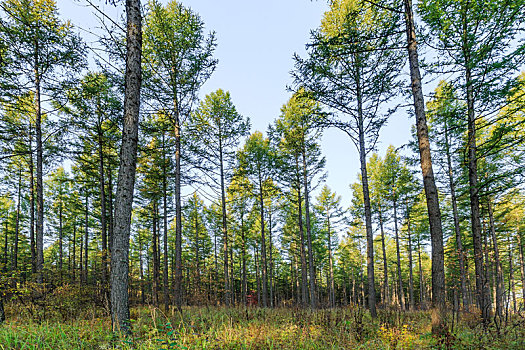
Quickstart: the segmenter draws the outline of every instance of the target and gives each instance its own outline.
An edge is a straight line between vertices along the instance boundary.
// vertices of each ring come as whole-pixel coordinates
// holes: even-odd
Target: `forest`
[[[265,130],[255,130],[249,115],[241,115],[227,86],[203,96],[200,91],[221,63],[215,56],[220,37],[185,0],[75,0],[100,19],[96,42],[88,41],[74,23],[62,16],[55,0],[0,0],[0,349],[525,349],[525,0],[332,0],[305,44],[306,52],[294,54],[287,87],[290,97]],[[321,141],[328,129],[337,129],[348,137],[341,150],[355,147],[357,158],[337,160],[359,165],[359,174],[345,173],[352,196],[347,203],[331,188]],[[384,128],[396,114],[411,115],[411,137],[402,145],[379,150]],[[116,17],[102,11],[102,4],[121,14]]]

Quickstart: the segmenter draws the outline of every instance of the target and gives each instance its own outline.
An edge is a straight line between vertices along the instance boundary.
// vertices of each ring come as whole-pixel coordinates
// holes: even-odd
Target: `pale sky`
[[[230,91],[234,103],[241,114],[250,117],[252,124],[252,130],[266,131],[269,124],[279,115],[281,106],[287,102],[291,95],[285,88],[291,84],[290,71],[293,67],[292,55],[296,52],[303,56],[305,44],[309,41],[310,31],[319,26],[323,14],[328,8],[326,1],[295,0],[270,0],[264,1],[242,0],[185,0],[183,4],[190,7],[200,15],[208,31],[212,30],[216,32],[218,46],[214,55],[219,61],[217,69],[209,81],[201,88],[201,97],[220,88]],[[348,208],[351,198],[349,185],[357,180],[357,175],[360,171],[358,153],[348,136],[337,130],[327,130],[322,139],[322,151],[327,160],[326,168],[328,175],[326,184],[343,198],[343,206]],[[381,156],[390,144],[399,147],[409,140],[412,121],[408,119],[406,112],[402,111],[394,115],[382,131],[378,148]],[[100,26],[92,8],[81,6],[86,4],[85,0],[58,0],[61,18],[70,19],[74,25],[92,31],[97,31]],[[106,0],[91,0],[107,13],[117,16],[123,9],[116,10],[113,6],[105,4]],[[86,32],[81,32],[86,41],[93,41]]]

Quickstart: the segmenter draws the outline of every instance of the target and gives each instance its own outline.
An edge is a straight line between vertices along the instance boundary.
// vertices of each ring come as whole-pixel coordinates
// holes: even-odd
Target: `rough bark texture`
[[[428,130],[424,106],[424,100],[422,88],[414,20],[411,0],[404,0],[407,40],[407,46],[410,70],[412,91],[415,110],[417,134],[423,180],[429,218],[432,252],[432,304],[434,310],[432,320],[432,327],[433,333],[440,333],[443,328],[443,314],[445,311],[445,284],[443,236],[441,222],[441,217],[438,194],[435,182],[432,164],[428,134]]]
[[[138,130],[140,103],[140,90],[142,77],[141,68],[142,35],[141,24],[141,9],[140,0],[126,0],[127,28],[127,46],[124,109],[124,116],[120,157],[120,164],[115,202],[115,222],[111,262],[111,308],[113,331],[119,330],[125,333],[131,333],[130,324],[128,284],[130,227],[137,158]]]

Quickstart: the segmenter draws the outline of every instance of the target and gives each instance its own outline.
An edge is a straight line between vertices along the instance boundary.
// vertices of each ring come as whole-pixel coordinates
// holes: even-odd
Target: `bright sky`
[[[287,102],[291,95],[285,88],[292,82],[289,73],[293,66],[292,56],[296,52],[303,56],[305,44],[309,41],[310,30],[319,26],[323,14],[328,8],[326,0],[268,0],[264,1],[242,0],[187,0],[182,3],[200,14],[208,30],[216,31],[218,46],[214,56],[220,60],[217,69],[210,80],[205,84],[201,92],[201,97],[219,88],[230,91],[232,99],[240,113],[251,118],[253,130],[266,131],[268,125],[279,115],[281,106]],[[349,184],[356,181],[360,170],[358,154],[351,140],[342,132],[335,130],[327,130],[322,139],[322,150],[327,160],[328,186],[343,197],[343,207],[348,207],[351,199]],[[390,143],[397,147],[407,142],[410,136],[410,123],[405,112],[401,112],[391,118],[387,126],[383,129],[378,147],[379,152],[382,156]],[[98,21],[91,9],[81,5],[85,4],[85,0],[58,0],[61,17],[71,20],[73,24],[95,32],[99,26]],[[116,8],[105,4],[105,0],[92,0],[108,13],[117,14]]]

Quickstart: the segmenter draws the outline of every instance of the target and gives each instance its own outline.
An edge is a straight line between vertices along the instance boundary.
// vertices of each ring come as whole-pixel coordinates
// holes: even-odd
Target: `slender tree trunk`
[[[62,202],[63,198],[60,198],[59,217],[59,262],[58,266],[60,279],[61,283],[63,279],[63,204]]]
[[[108,272],[108,255],[107,230],[106,197],[106,191],[104,167],[103,142],[102,135],[102,117],[99,112],[99,118],[97,127],[98,139],[98,150],[99,162],[98,166],[99,174],[99,185],[101,209],[101,228],[102,250],[102,265],[101,263],[102,271],[102,275],[103,293],[107,294]]]
[[[329,255],[329,290],[330,288],[329,295],[330,305],[332,308],[335,307],[335,289],[334,278],[333,269],[332,248],[331,235],[330,218],[328,212],[327,215],[327,225],[328,233],[327,231],[328,237],[328,247],[327,247]]]
[[[382,209],[379,205],[379,222],[380,226],[381,238],[383,258],[384,280],[383,302],[386,308],[386,306],[390,305],[389,291],[388,272],[388,264],[386,254],[385,240],[384,223],[383,225]]]
[[[18,181],[18,187],[17,202],[16,217],[15,230],[14,245],[13,262],[12,260],[13,271],[16,271],[18,268],[18,251],[19,237],[20,215],[21,193],[21,181],[22,183],[21,174],[21,167],[19,168]]]
[[[83,280],[86,284],[88,280],[88,249],[89,227],[89,215],[88,217],[89,210],[89,206],[87,190],[86,189],[85,200],[85,239],[84,252],[85,250],[84,257],[84,269]]]
[[[77,267],[76,262],[76,245],[77,237],[76,233],[77,229],[77,222],[75,217],[73,224],[73,231],[72,250],[72,280],[74,284],[76,281],[76,271]]]
[[[168,312],[170,303],[169,294],[168,263],[168,233],[167,204],[167,175],[166,166],[167,162],[166,157],[165,138],[165,134],[163,130],[162,139],[162,146],[163,164],[162,168],[163,174],[162,180],[163,198],[163,249],[164,253],[163,258],[163,290],[164,308],[166,312]],[[197,261],[198,264],[198,258]]]
[[[106,167],[108,175],[107,174],[108,180],[108,211],[107,209],[108,217],[108,241],[109,249],[108,256],[111,257],[112,248],[113,240],[114,221],[113,200],[113,190],[112,173],[111,164],[108,159],[108,163]]]
[[[397,194],[393,193],[394,228],[395,232],[396,244],[397,266],[398,288],[398,294],[400,305],[401,310],[405,310],[405,302],[401,267],[400,251],[399,236],[398,226],[397,219],[397,202],[395,196]]]
[[[303,183],[304,189],[305,208],[306,226],[307,237],[308,251],[309,273],[310,297],[310,305],[312,309],[317,308],[316,285],[315,277],[316,277],[315,273],[313,255],[312,236],[310,219],[309,198],[308,174],[307,173],[306,151],[303,147],[302,152]]]
[[[156,201],[154,201],[152,205],[152,241],[153,265],[152,263],[153,269],[153,274],[152,295],[152,299],[154,307],[158,307],[159,268],[159,262],[157,258],[158,257],[157,234],[157,221],[156,223],[157,218]]]
[[[508,247],[509,257],[509,280],[510,278],[509,285],[509,293],[512,293],[513,309],[513,313],[517,313],[516,289],[515,291],[514,269],[513,259],[512,252],[512,248],[511,238],[509,234],[508,239],[508,243],[509,249]]]
[[[175,109],[176,113],[175,120],[175,196],[176,218],[175,257],[175,304],[180,312],[182,309],[182,232],[182,214],[181,191],[181,133],[180,116],[178,110],[178,103],[175,101]]]
[[[409,269],[409,309],[414,311],[415,307],[414,296],[413,271],[413,262],[412,249],[411,228],[410,213],[409,209],[408,198],[406,200],[407,209],[406,207],[407,213],[407,224],[408,246]]]
[[[445,129],[444,133],[445,139],[445,149],[447,160],[449,186],[451,195],[451,199],[453,212],[453,216],[455,233],[457,250],[460,270],[460,282],[463,305],[468,312],[469,304],[467,296],[466,279],[465,259],[460,228],[456,194],[451,155],[449,144],[448,127],[445,121]]]
[[[420,308],[423,309],[425,308],[424,284],[422,267],[421,254],[421,243],[419,238],[418,240],[418,259],[419,279],[420,299]]]
[[[246,261],[246,241],[244,229],[244,213],[245,212],[241,213],[241,224],[240,231],[241,229],[242,253],[242,300],[245,306],[246,304],[247,306],[247,282]]]
[[[261,252],[262,274],[262,303],[264,308],[268,307],[268,292],[267,257],[266,246],[265,227],[264,212],[263,185],[261,176],[259,173],[259,195],[260,213],[261,235]]]
[[[6,320],[3,301],[3,296],[0,296],[0,325],[2,325],[5,321]]]
[[[495,262],[496,274],[496,282],[495,286],[496,292],[496,313],[501,319],[503,316],[503,309],[504,287],[504,281],[503,270],[500,256],[498,243],[495,230],[495,226],[492,206],[490,197],[488,199],[488,210],[490,225],[490,230],[492,238],[493,244]]]
[[[273,276],[273,256],[272,235],[272,212],[271,203],[268,209],[268,219],[269,217],[268,225],[269,247],[269,260],[270,258],[269,267],[269,281],[270,307],[272,308],[274,307],[274,303]]]
[[[113,331],[119,330],[125,333],[131,333],[128,287],[129,253],[129,244],[131,217],[137,158],[138,130],[140,105],[140,90],[142,77],[141,66],[142,39],[141,18],[141,9],[140,0],[126,0],[127,28],[127,34],[126,43],[127,47],[125,85],[124,116],[120,157],[120,164],[115,203],[115,222],[111,262],[111,308]]]
[[[373,238],[371,210],[370,198],[368,182],[368,177],[366,165],[366,158],[365,135],[363,121],[362,100],[360,83],[358,78],[356,86],[357,93],[358,113],[359,143],[359,153],[361,170],[363,197],[364,201],[365,221],[367,244],[367,266],[368,288],[368,305],[372,318],[377,318],[376,303],[375,278],[374,275],[374,261]]]
[[[37,214],[36,223],[36,263],[37,283],[42,284],[43,282],[43,266],[44,262],[43,253],[44,216],[43,197],[43,155],[42,132],[42,128],[41,123],[42,119],[41,110],[41,85],[39,66],[39,48],[38,41],[35,41],[35,48],[34,56],[35,60],[35,103],[36,117],[35,121],[36,141],[37,162],[36,171],[36,210]]]
[[[222,137],[219,136],[219,153],[220,175],[221,197],[221,204],[222,226],[223,240],[224,268],[224,288],[225,292],[224,297],[224,301],[225,305],[229,305],[231,300],[231,292],[229,283],[228,266],[228,240],[227,223],[226,200],[225,180],[223,158],[222,141]]]
[[[429,219],[432,253],[432,303],[433,307],[432,320],[432,331],[434,334],[439,333],[443,330],[444,315],[446,311],[445,288],[444,258],[443,237],[439,200],[433,172],[427,123],[425,113],[424,99],[422,89],[416,38],[414,18],[412,6],[412,0],[404,0],[408,52],[411,80],[412,91],[413,95],[416,119],[416,124],[421,166]]]
[[[521,232],[518,232],[517,236],[519,249],[519,258],[520,264],[522,291],[522,296],[525,296],[525,262],[524,243],[524,239]]]
[[[4,246],[3,265],[3,270],[6,274],[8,270],[8,244],[9,224],[9,213],[7,210],[5,220],[5,227],[4,242]]]
[[[301,303],[305,306],[308,302],[307,279],[307,271],[306,256],[304,246],[304,231],[302,209],[302,205],[301,188],[299,180],[298,178],[297,194],[298,202],[298,220],[300,239],[300,248],[301,270]]]
[[[30,228],[29,226],[30,234],[30,239],[31,261],[31,270],[32,274],[36,274],[36,264],[37,266],[35,235],[35,195],[34,172],[34,166],[32,146],[32,132],[31,123],[29,132],[30,138],[29,142],[30,146],[29,174],[30,176]]]

